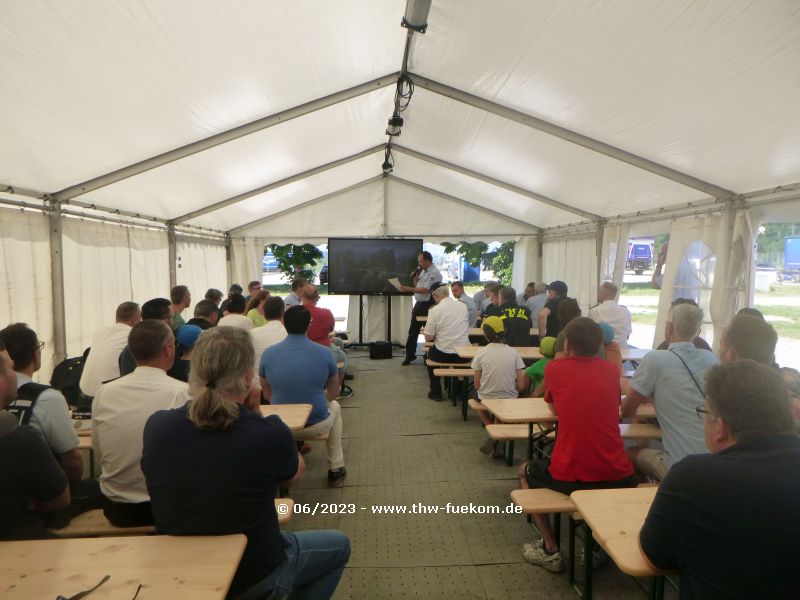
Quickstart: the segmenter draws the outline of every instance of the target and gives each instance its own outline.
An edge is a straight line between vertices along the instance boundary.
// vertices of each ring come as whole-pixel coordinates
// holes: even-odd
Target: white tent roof
[[[712,197],[723,198],[800,183],[800,4],[792,0],[606,1],[576,4],[554,0],[478,2],[433,0],[427,33],[413,35],[408,69],[416,87],[394,155],[395,169],[388,181],[357,185],[381,174],[386,122],[393,109],[394,85],[402,65],[406,31],[399,27],[404,1],[190,1],[113,3],[13,0],[4,3],[0,42],[0,186],[14,187],[2,196],[51,194],[74,207],[85,204],[244,235],[298,240],[340,235],[511,236],[590,219],[682,206]]]

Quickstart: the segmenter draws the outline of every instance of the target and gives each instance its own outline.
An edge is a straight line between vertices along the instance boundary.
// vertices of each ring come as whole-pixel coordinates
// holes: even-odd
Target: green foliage
[[[446,253],[457,253],[462,256],[469,265],[478,266],[483,261],[485,267],[490,268],[490,263],[485,261],[484,257],[488,251],[488,245],[483,242],[479,242],[471,243],[463,241],[456,243],[443,242],[441,245]]]
[[[464,257],[465,261],[469,264],[474,265],[482,264],[485,268],[493,271],[497,280],[505,285],[511,285],[515,241],[504,242],[497,250],[489,252],[487,243],[481,242],[470,243],[462,241],[457,243],[445,242],[441,244],[446,253],[457,253]]]
[[[278,268],[289,282],[298,277],[303,277],[309,281],[313,281],[315,276],[315,271],[311,268],[317,265],[317,261],[323,258],[322,252],[315,246],[311,244],[296,245],[292,244],[283,245],[271,244],[265,248],[272,252],[278,264]]]

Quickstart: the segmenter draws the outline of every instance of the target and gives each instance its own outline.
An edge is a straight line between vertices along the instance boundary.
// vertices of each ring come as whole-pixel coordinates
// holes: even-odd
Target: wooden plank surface
[[[91,600],[131,599],[140,583],[143,587],[138,596],[144,599],[191,598],[195,600],[224,600],[246,544],[246,537],[241,534],[223,536],[146,536],[103,538],[85,538],[0,542],[0,596],[5,600],[53,599],[60,595],[69,597],[95,585],[107,574],[112,578],[90,595]]]
[[[261,405],[261,412],[263,416],[276,415],[293,431],[299,430],[304,428],[312,409],[312,404],[284,404],[278,405],[273,404],[269,405]]]

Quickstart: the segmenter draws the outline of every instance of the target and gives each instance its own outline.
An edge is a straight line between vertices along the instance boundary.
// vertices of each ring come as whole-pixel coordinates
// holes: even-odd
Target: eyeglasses
[[[695,407],[698,419],[702,419],[704,414],[713,416],[713,413],[705,408],[703,405]]]
[[[39,342],[35,347],[35,350],[41,351],[44,347],[45,346],[45,342],[41,341],[43,342]]]

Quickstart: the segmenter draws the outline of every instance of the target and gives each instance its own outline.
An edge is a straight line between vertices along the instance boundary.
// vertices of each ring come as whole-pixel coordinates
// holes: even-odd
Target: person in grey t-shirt
[[[475,303],[472,298],[465,293],[464,286],[461,281],[456,281],[451,284],[451,290],[453,297],[467,306],[469,327],[476,327],[477,317],[477,309]]]

